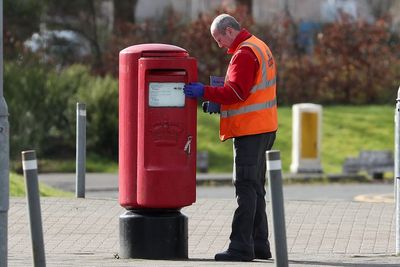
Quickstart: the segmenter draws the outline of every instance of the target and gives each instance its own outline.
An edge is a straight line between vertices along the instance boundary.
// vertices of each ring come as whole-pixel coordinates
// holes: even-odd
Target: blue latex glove
[[[184,94],[189,97],[194,98],[198,98],[203,96],[204,94],[204,86],[202,83],[198,82],[194,82],[194,83],[185,84],[184,87]]]
[[[220,104],[215,103],[210,101],[207,101],[202,103],[202,107],[204,112],[207,113],[213,114],[214,113],[220,113]]]

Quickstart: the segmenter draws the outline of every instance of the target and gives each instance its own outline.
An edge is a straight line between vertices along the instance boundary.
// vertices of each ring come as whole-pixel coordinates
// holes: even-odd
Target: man
[[[220,139],[224,141],[233,137],[234,149],[234,182],[238,206],[234,213],[229,248],[225,251],[214,256],[216,261],[251,261],[255,258],[260,259],[270,259],[271,255],[268,237],[268,229],[266,211],[265,195],[266,151],[271,149],[274,142],[277,129],[276,76],[276,68],[274,59],[270,50],[264,42],[249,33],[246,29],[242,29],[234,17],[226,14],[222,14],[215,18],[210,28],[211,34],[220,48],[227,48],[232,57],[226,73],[224,86],[219,87],[205,86],[200,83],[191,83],[184,86],[184,94],[189,97],[202,97],[210,101],[206,110],[211,113],[217,111],[215,103],[221,104],[220,113]]]

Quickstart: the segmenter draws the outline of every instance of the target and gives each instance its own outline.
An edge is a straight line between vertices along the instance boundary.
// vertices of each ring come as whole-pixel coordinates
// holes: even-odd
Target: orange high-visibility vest
[[[276,131],[278,127],[277,114],[276,83],[276,67],[274,59],[268,46],[257,37],[253,36],[243,42],[236,48],[235,53],[242,47],[249,47],[257,57],[259,64],[259,68],[255,80],[254,85],[251,89],[250,95],[245,101],[228,105],[221,105],[220,126],[220,139],[223,141],[230,138]],[[227,82],[230,77],[226,77]]]

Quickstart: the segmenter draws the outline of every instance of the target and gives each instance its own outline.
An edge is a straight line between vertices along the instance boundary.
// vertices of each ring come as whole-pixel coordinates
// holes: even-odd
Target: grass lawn
[[[10,173],[10,196],[14,197],[18,197],[25,196],[25,184],[24,177],[20,175],[14,173]],[[46,185],[42,183],[39,183],[39,187],[40,195],[46,197],[72,197],[74,193],[59,190]]]
[[[322,146],[322,152],[321,157],[323,169],[325,173],[340,173],[345,158],[351,156],[358,156],[360,150],[393,150],[394,144],[394,106],[375,106],[329,106],[323,107]],[[198,117],[198,150],[209,150],[210,172],[232,172],[232,141],[220,142],[218,137],[219,125],[219,116],[206,114],[199,110]],[[273,148],[281,151],[281,155],[284,172],[288,172],[291,161],[292,127],[292,111],[291,107],[278,107],[279,124],[279,128],[276,141]]]
[[[39,173],[60,172],[75,172],[76,164],[75,159],[44,159],[38,158],[38,167]],[[86,172],[95,172],[114,173],[118,171],[118,163],[112,160],[99,157],[95,155],[88,155],[86,159]],[[18,173],[22,173],[22,162],[19,160],[10,161],[10,168],[14,171]]]
[[[341,173],[342,165],[346,157],[356,157],[361,150],[393,150],[394,144],[394,106],[384,105],[373,105],[369,106],[323,106],[322,145],[321,159],[324,173]],[[219,142],[219,115],[204,114],[199,107],[198,114],[198,128],[197,145],[198,151],[209,151],[209,172],[232,172],[232,141]],[[291,161],[292,127],[292,107],[278,107],[279,127],[276,141],[273,148],[281,151],[281,156],[284,172],[288,172]],[[39,172],[75,172],[75,159],[63,160],[39,159]],[[87,172],[118,172],[118,164],[110,159],[103,159],[89,154],[87,161]],[[12,163],[12,169],[22,171],[21,161]]]

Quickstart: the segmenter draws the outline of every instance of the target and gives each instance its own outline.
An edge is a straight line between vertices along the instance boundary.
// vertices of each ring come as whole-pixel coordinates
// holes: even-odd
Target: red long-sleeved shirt
[[[247,47],[243,47],[234,53],[238,45],[252,36],[246,29],[242,29],[231,45],[227,52],[229,54],[233,54],[227,73],[229,78],[222,87],[204,86],[204,99],[221,104],[232,104],[244,101],[249,97],[250,91],[254,84],[255,78],[259,67],[259,63],[256,56],[251,49]]]

